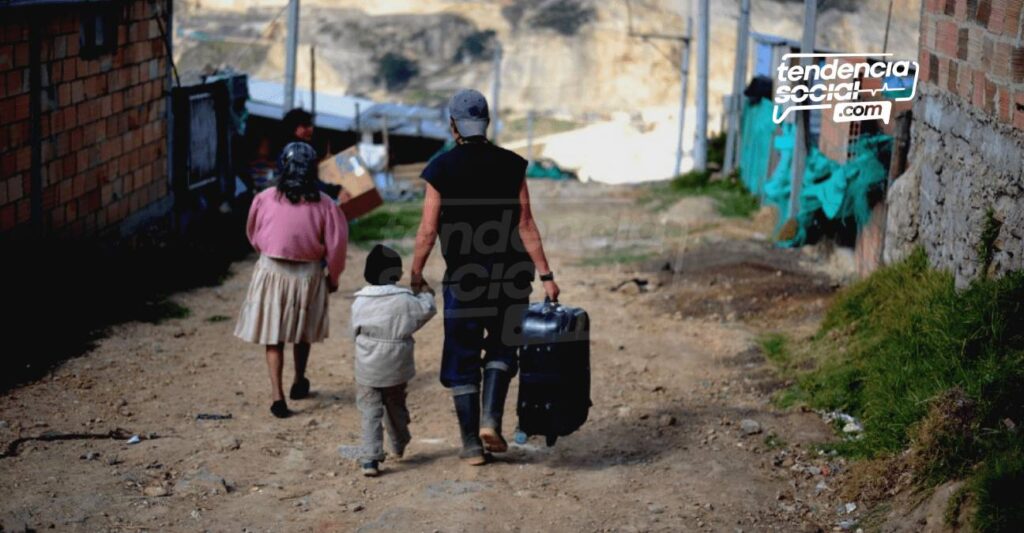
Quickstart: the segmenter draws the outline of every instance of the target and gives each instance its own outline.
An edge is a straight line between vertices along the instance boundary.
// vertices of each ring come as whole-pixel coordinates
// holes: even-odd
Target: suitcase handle
[[[552,301],[549,297],[545,296],[543,307],[545,312],[555,312],[559,310],[560,304],[556,301]]]

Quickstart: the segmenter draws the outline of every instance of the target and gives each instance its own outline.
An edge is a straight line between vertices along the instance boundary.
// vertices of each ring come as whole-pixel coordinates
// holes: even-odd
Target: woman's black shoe
[[[290,390],[289,398],[295,400],[303,399],[308,397],[310,389],[310,381],[306,378],[302,378],[301,380],[294,382]]]
[[[279,400],[272,403],[270,410],[275,417],[280,418],[286,418],[290,416],[291,412],[288,408],[285,400]]]

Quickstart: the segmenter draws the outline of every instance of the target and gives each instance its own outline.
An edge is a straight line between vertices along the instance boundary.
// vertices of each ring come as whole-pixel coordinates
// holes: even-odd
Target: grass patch
[[[724,165],[725,154],[727,141],[727,132],[722,132],[717,135],[709,138],[707,148],[707,162],[712,165],[716,165],[721,169]]]
[[[765,437],[763,442],[767,450],[773,450],[782,449],[787,447],[787,442],[774,433],[771,433]]]
[[[654,185],[640,200],[658,210],[665,209],[684,197],[705,196],[714,199],[717,211],[723,216],[734,218],[748,218],[759,209],[759,201],[745,189],[735,173],[723,179],[712,181],[710,171],[691,171],[667,182]]]
[[[188,318],[191,314],[191,310],[188,308],[168,299],[163,299],[151,302],[148,302],[142,306],[139,312],[138,321],[159,324],[168,320]]]
[[[995,248],[994,244],[1001,228],[1001,224],[995,217],[995,211],[990,207],[986,212],[981,234],[978,242],[976,246],[976,250],[981,264],[981,270],[983,274],[987,272],[994,258]]]
[[[943,520],[946,525],[952,528],[956,528],[960,526],[960,518],[963,510],[969,501],[971,493],[969,487],[963,486],[958,489],[950,498],[944,512]]]
[[[210,323],[217,323],[224,322],[230,320],[230,317],[223,315],[214,315],[207,318],[206,321]]]
[[[636,263],[648,260],[655,256],[655,253],[650,251],[641,251],[634,248],[628,249],[613,250],[586,258],[580,261],[578,265],[590,267],[627,264]]]
[[[780,333],[769,333],[759,336],[758,343],[766,359],[780,367],[787,368],[791,361],[791,357],[788,344],[788,337]]]
[[[358,219],[353,221],[350,227],[350,242],[362,245],[374,244],[380,241],[389,240],[397,240],[414,236],[419,226],[422,210],[421,204],[417,202],[404,202],[400,203],[389,203]]]
[[[1018,271],[998,280],[981,279],[962,291],[956,291],[952,275],[931,269],[923,250],[917,249],[908,259],[883,269],[838,294],[817,335],[804,348],[785,352],[783,343],[771,337],[761,343],[768,358],[782,361],[782,369],[810,368],[798,371],[795,388],[787,392],[788,398],[824,410],[839,410],[861,418],[865,429],[863,437],[838,447],[844,454],[876,459],[911,449],[910,461],[916,481],[927,487],[949,480],[967,477],[977,506],[972,524],[979,531],[1006,531],[1007,524],[1024,521],[1024,503],[1015,495],[1024,490],[1024,447],[1014,426],[1024,419],[1024,273]]]
[[[970,486],[976,500],[976,511],[971,521],[974,529],[978,531],[1004,533],[1019,532],[1024,520],[1024,504],[1021,499],[1021,495],[1024,490],[1024,451],[1018,439],[1015,447],[1010,448],[997,455],[989,457],[971,479]]]

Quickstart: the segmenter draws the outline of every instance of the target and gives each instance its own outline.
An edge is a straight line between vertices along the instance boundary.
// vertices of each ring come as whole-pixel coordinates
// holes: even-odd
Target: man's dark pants
[[[528,305],[529,289],[515,289],[511,287],[489,286],[466,287],[453,284],[445,284],[443,288],[445,336],[441,369],[441,381],[444,386],[451,389],[453,395],[474,393],[480,391],[482,369],[499,369],[508,372],[510,378],[518,372],[517,350],[522,320]]]

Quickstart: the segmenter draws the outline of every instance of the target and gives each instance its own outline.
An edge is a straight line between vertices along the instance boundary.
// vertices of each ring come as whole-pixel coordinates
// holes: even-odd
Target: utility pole
[[[296,77],[297,46],[299,34],[299,0],[289,0],[286,43],[284,99],[281,112],[285,113],[294,108],[295,97]]]
[[[705,171],[707,167],[707,133],[708,111],[708,86],[709,36],[709,0],[696,0],[697,6],[698,31],[697,52],[697,77],[696,106],[697,110],[694,150],[694,171]]]
[[[500,112],[499,101],[501,82],[501,67],[503,50],[501,45],[497,43],[494,55],[491,111],[492,121],[492,127],[491,142],[497,145],[500,131]]]
[[[674,173],[675,177],[681,174],[681,167],[683,156],[683,147],[686,107],[686,103],[688,95],[689,57],[690,47],[690,38],[692,34],[692,17],[687,17],[685,38],[681,42],[681,55],[680,74],[681,92],[679,114],[679,122]]]
[[[746,77],[746,70],[748,58],[747,48],[749,40],[750,14],[750,0],[741,0],[740,16],[738,21],[736,55],[734,71],[733,84],[728,116],[727,138],[725,158],[723,171],[727,175],[731,173],[735,167],[738,156],[740,120],[742,109],[742,100],[741,96]]]
[[[794,113],[795,125],[795,140],[794,144],[791,183],[791,191],[789,203],[789,220],[795,220],[800,206],[799,196],[801,192],[807,149],[809,118],[809,110],[799,110]],[[804,24],[801,45],[801,54],[810,54],[814,53],[816,26],[817,0],[804,0]],[[810,64],[810,57],[800,57],[800,64],[805,67]]]
[[[310,80],[311,102],[311,115],[313,115],[315,121],[316,109],[316,71],[315,50],[315,46],[310,46]]]

